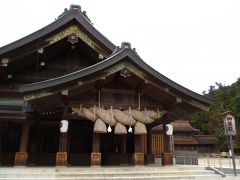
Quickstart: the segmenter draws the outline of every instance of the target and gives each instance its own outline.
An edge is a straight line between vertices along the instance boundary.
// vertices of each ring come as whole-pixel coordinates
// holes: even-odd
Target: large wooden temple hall
[[[144,62],[130,43],[122,43],[120,47],[116,46],[97,30],[93,26],[85,11],[82,11],[79,5],[71,5],[69,9],[65,9],[63,13],[52,23],[41,29],[0,49],[0,166],[86,166],[125,165],[141,165],[154,164],[155,158],[160,156],[164,165],[172,163],[172,154],[170,146],[170,139],[166,132],[169,123],[175,120],[183,118],[195,112],[208,110],[212,101],[206,97],[198,94],[174,82],[161,74]],[[163,125],[164,133],[152,133],[152,128]]]

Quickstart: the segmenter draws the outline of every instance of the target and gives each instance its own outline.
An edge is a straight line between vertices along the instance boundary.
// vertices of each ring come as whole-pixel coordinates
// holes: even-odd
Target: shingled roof
[[[192,127],[188,121],[186,120],[177,120],[173,122],[172,123],[174,132],[176,133],[177,132],[184,132],[191,133],[198,132],[199,130]],[[159,125],[155,127],[151,130],[156,131],[162,131],[162,125]]]
[[[193,136],[198,142],[198,144],[205,145],[215,144],[217,140],[218,139],[214,137],[209,135],[195,135]]]

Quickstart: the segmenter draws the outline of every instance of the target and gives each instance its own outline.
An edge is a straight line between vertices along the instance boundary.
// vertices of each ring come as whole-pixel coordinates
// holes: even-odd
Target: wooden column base
[[[134,165],[144,165],[144,153],[134,153],[133,156],[133,161]]]
[[[91,155],[91,166],[101,166],[101,153],[96,152],[92,152]]]
[[[28,153],[26,152],[16,152],[15,157],[15,166],[25,166],[27,164],[28,158]]]
[[[163,156],[163,165],[173,165],[173,157],[172,153],[164,153]]]
[[[67,152],[57,152],[56,157],[56,166],[66,166],[67,164]]]

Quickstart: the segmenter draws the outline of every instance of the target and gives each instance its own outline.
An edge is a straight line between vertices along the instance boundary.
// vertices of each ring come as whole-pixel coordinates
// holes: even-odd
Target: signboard
[[[237,175],[235,160],[234,151],[233,143],[233,139],[232,141],[233,137],[231,137],[236,135],[235,118],[236,117],[234,113],[230,111],[228,111],[223,113],[222,114],[224,123],[225,135],[229,136],[229,141],[231,149],[229,152],[231,152],[230,154],[232,158],[233,169],[233,173],[236,177]]]
[[[223,117],[224,123],[225,135],[230,136],[235,136],[236,134],[235,118],[235,116],[230,113],[226,113]]]

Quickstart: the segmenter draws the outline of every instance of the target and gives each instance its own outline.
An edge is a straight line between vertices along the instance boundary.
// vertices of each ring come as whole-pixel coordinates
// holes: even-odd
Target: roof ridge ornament
[[[62,17],[70,11],[75,10],[79,11],[92,25],[90,18],[87,16],[87,12],[86,11],[82,11],[81,8],[81,6],[80,5],[72,4],[71,3],[69,10],[68,8],[64,8],[64,12],[57,17],[56,19],[58,19]]]
[[[136,51],[136,48],[131,48],[131,43],[129,42],[122,42],[121,45],[121,49],[131,49],[134,53],[134,54],[140,58],[140,57]]]
[[[71,3],[69,11],[70,10],[75,9],[80,11],[81,13],[81,6],[80,5],[72,4]]]
[[[121,45],[121,49],[133,49],[131,47],[131,43],[129,42],[122,42]]]

